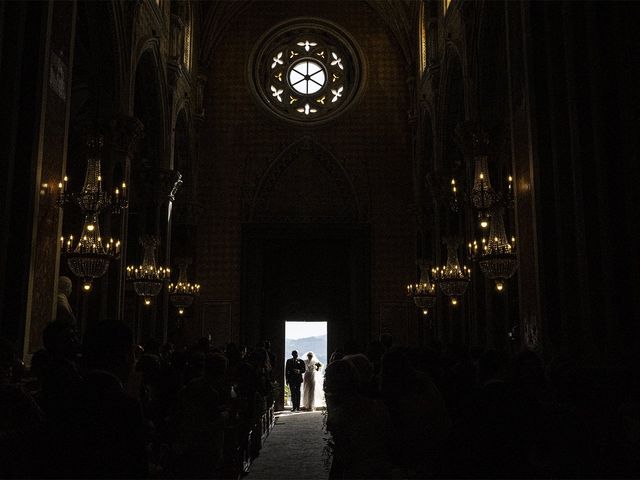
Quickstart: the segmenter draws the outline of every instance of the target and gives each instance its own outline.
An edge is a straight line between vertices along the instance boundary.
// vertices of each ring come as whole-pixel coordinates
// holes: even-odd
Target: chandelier
[[[68,203],[75,203],[84,214],[84,221],[81,233],[76,243],[72,234],[65,240],[64,235],[60,239],[61,251],[66,257],[69,268],[75,276],[83,279],[83,289],[88,292],[91,288],[93,279],[101,277],[107,272],[111,261],[119,258],[120,250],[120,242],[111,238],[107,241],[102,239],[99,222],[99,214],[106,209],[110,209],[116,214],[128,206],[126,195],[126,184],[122,183],[122,195],[117,187],[113,197],[102,189],[101,164],[101,150],[103,146],[103,135],[89,137],[87,144],[88,155],[86,174],[82,189],[79,193],[71,193],[67,191],[68,176],[64,176],[63,182],[58,183],[59,191],[57,203],[60,208],[64,208]]]
[[[418,283],[407,285],[407,296],[412,298],[416,306],[422,310],[423,315],[427,315],[429,312],[435,305],[437,297],[435,284],[430,281],[428,271],[428,267],[427,263],[423,261],[419,261],[418,264],[420,268],[420,279]]]
[[[443,293],[451,298],[452,305],[457,305],[457,298],[461,296],[465,293],[471,278],[471,269],[465,266],[461,266],[458,259],[457,248],[460,243],[460,239],[448,238],[444,240],[447,246],[447,262],[445,266],[432,268],[432,277]]]
[[[178,263],[179,273],[177,283],[170,283],[168,286],[168,290],[170,301],[178,310],[179,315],[183,315],[186,308],[190,307],[197,295],[198,297],[200,290],[200,285],[196,283],[192,284],[187,281],[187,270],[189,263],[186,259]]]
[[[515,237],[511,237],[511,242],[508,241],[505,231],[503,217],[503,208],[495,210],[492,216],[493,220],[491,224],[490,235],[488,241],[483,238],[479,246],[476,241],[468,245],[470,254],[478,260],[480,268],[487,278],[495,282],[496,290],[500,292],[504,289],[504,283],[508,278],[512,277],[517,269],[517,256],[515,248]]]
[[[170,268],[156,267],[155,252],[160,243],[156,237],[150,236],[145,236],[140,239],[140,243],[144,248],[143,263],[139,266],[127,266],[126,271],[126,278],[133,283],[134,289],[138,296],[143,297],[145,305],[151,305],[151,298],[157,296],[161,291],[165,281],[170,275]]]
[[[489,225],[490,213],[490,209],[496,200],[496,196],[491,185],[486,155],[480,155],[475,157],[475,164],[474,183],[471,192],[471,203],[478,212],[478,216],[479,224],[482,229],[486,229]]]

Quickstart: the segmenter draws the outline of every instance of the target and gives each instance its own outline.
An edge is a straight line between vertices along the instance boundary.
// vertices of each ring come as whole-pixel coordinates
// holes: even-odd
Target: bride
[[[316,386],[315,378],[316,372],[323,366],[313,352],[308,352],[306,355],[307,359],[305,361],[305,371],[303,381],[304,388],[303,393],[303,409],[306,410],[313,411],[314,405],[315,386]]]

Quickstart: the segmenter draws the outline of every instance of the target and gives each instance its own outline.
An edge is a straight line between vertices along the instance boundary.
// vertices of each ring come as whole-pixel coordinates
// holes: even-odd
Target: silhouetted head
[[[491,380],[504,380],[507,372],[509,360],[507,355],[504,352],[495,350],[487,350],[480,358],[478,362],[478,372],[479,382],[482,384]]]
[[[228,365],[228,360],[224,355],[217,353],[219,354],[208,354],[205,359],[205,374],[208,378],[215,379],[220,379],[224,378]]]
[[[253,350],[249,356],[249,361],[257,367],[261,369],[264,368],[270,368],[269,357],[266,350],[262,348],[257,348]]]
[[[335,350],[331,355],[330,360],[329,358],[329,363],[332,363],[341,359],[344,358],[345,354],[340,350]]]
[[[392,347],[393,343],[393,338],[391,334],[389,333],[384,333],[380,335],[380,340],[386,349],[390,349]]]
[[[312,352],[308,352],[307,355],[307,357],[310,361],[313,358],[314,354]]]
[[[359,381],[358,375],[352,363],[347,360],[342,359],[333,362],[328,365],[325,373],[324,390],[327,396],[335,400],[339,400],[357,393],[358,389]]]
[[[294,349],[291,353],[292,357],[295,359],[297,359],[298,355],[298,352],[295,350]]]
[[[40,349],[33,354],[31,360],[31,371],[40,382],[42,382],[46,375],[50,367],[52,359],[50,353],[45,349]]]
[[[210,350],[211,344],[211,343],[208,337],[201,337],[197,342],[196,347],[200,352],[206,353]]]
[[[358,389],[364,393],[369,387],[374,373],[373,366],[367,357],[363,354],[346,355],[342,360],[345,361],[350,362],[357,374],[358,382]]]
[[[412,387],[414,383],[415,372],[411,363],[401,349],[396,348],[392,348],[383,355],[381,364],[380,381],[381,391],[386,395],[395,395],[401,386]]]
[[[105,320],[90,326],[85,335],[83,349],[83,355],[88,368],[108,371],[114,374],[125,384],[134,364],[134,345],[132,339],[132,332],[128,326],[121,322],[109,320]]]
[[[53,358],[64,358],[68,360],[74,360],[79,350],[79,340],[74,326],[71,322],[63,320],[58,320],[48,323],[43,332],[43,345]]]
[[[269,340],[265,340],[263,343],[263,346],[266,351],[269,351],[271,347],[271,342]]]
[[[168,343],[163,344],[160,350],[160,354],[163,359],[167,359],[170,358],[175,350],[175,347],[173,343],[168,342]]]

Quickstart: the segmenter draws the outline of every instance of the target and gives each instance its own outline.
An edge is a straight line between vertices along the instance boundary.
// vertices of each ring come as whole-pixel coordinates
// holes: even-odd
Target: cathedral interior
[[[227,424],[216,455],[203,462],[193,453],[162,457],[151,440],[150,468],[124,459],[122,471],[108,469],[88,452],[78,471],[71,460],[33,462],[14,454],[7,476],[195,477],[197,465],[212,478],[246,475],[262,440],[279,428],[273,414],[283,408],[285,321],[327,321],[329,354],[368,356],[368,366],[384,381],[385,363],[428,372],[440,392],[450,427],[401,432],[401,438],[441,438],[424,442],[427,456],[390,455],[389,466],[344,457],[352,430],[340,423],[343,390],[335,386],[350,374],[337,364],[332,385],[325,384],[329,417],[335,400],[332,478],[363,478],[388,471],[393,478],[456,477],[632,477],[640,474],[640,377],[638,373],[640,290],[639,224],[640,132],[640,2],[549,0],[51,0],[0,2],[0,71],[4,174],[0,178],[0,326],[3,383],[33,392],[45,417],[56,418],[54,396],[36,395],[69,384],[69,374],[47,384],[49,370],[62,371],[52,340],[72,331],[81,347],[66,359],[83,379],[83,357],[108,370],[95,353],[116,337],[100,326],[116,324],[128,329],[137,372],[149,375],[142,358],[164,361],[166,352],[201,353],[205,372],[225,355],[231,369],[236,353],[256,364],[265,354],[270,389],[260,414],[235,429]],[[545,433],[559,444],[583,441],[575,425],[587,417],[585,441],[561,454],[527,444],[527,454],[477,448],[466,457],[448,444],[481,427],[455,428],[464,423],[463,388],[453,381],[501,368],[526,364],[538,360],[547,382],[572,386],[565,399],[572,416],[565,429]],[[15,454],[27,428],[0,421],[0,443]],[[152,415],[150,388],[137,390],[147,421]],[[146,455],[131,439],[128,452],[107,451],[117,459]],[[398,382],[395,396],[427,395],[424,391]],[[362,411],[381,419],[363,388]],[[395,412],[406,411],[392,398],[391,423],[404,425]],[[528,459],[495,467],[499,455]],[[544,418],[569,418],[556,410]],[[3,410],[19,411],[3,398]],[[506,406],[492,417],[514,413]]]

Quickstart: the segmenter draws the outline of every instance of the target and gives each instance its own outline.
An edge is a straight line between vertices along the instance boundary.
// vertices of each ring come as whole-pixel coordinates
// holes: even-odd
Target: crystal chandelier
[[[161,291],[165,281],[170,275],[170,269],[156,266],[155,252],[160,243],[158,239],[152,236],[145,236],[141,238],[140,243],[143,247],[144,251],[143,262],[141,266],[127,266],[126,273],[127,280],[132,282],[137,295],[143,297],[145,305],[151,305],[151,298],[157,296]]]
[[[101,150],[103,146],[103,137],[99,135],[90,137],[87,142],[88,153],[86,174],[82,190],[78,193],[69,193],[67,189],[68,177],[64,177],[63,182],[58,183],[59,191],[57,202],[59,207],[63,208],[70,203],[76,203],[84,215],[84,222],[80,236],[76,243],[72,234],[65,240],[64,235],[60,239],[61,250],[66,257],[68,266],[74,275],[83,279],[83,289],[88,292],[91,288],[93,279],[101,277],[108,271],[109,263],[113,260],[119,258],[120,250],[120,243],[112,238],[107,241],[103,239],[100,232],[99,215],[102,211],[110,208],[116,214],[128,206],[126,195],[126,184],[122,183],[122,196],[119,189],[115,188],[115,196],[103,191],[102,187],[101,166]]]
[[[447,246],[447,262],[445,266],[432,268],[432,278],[444,294],[450,297],[452,305],[457,305],[457,298],[464,294],[471,279],[471,269],[465,266],[461,266],[458,259],[457,248],[460,243],[460,239],[448,238],[444,240]]]
[[[517,256],[515,248],[515,237],[512,237],[511,242],[508,241],[505,231],[503,217],[503,208],[495,210],[492,216],[493,220],[491,224],[490,235],[489,240],[483,239],[479,247],[476,242],[469,245],[470,253],[477,258],[480,268],[487,278],[495,281],[496,290],[500,292],[504,289],[504,283],[508,278],[512,277],[517,269]]]
[[[471,192],[471,202],[478,213],[479,224],[482,229],[486,229],[489,224],[490,214],[490,210],[496,199],[496,196],[491,185],[486,155],[480,155],[475,157],[475,164],[474,183]]]
[[[186,259],[178,263],[179,270],[179,274],[177,283],[170,283],[168,286],[168,290],[170,301],[178,310],[179,315],[183,315],[186,308],[188,308],[193,302],[196,296],[198,296],[200,291],[200,285],[196,283],[192,284],[187,281],[187,270],[189,263]]]
[[[412,298],[416,306],[422,310],[423,315],[427,315],[429,312],[435,305],[437,297],[435,284],[430,281],[428,271],[428,267],[427,263],[423,261],[419,261],[418,263],[421,273],[419,282],[415,284],[411,284],[407,285],[407,296]]]

